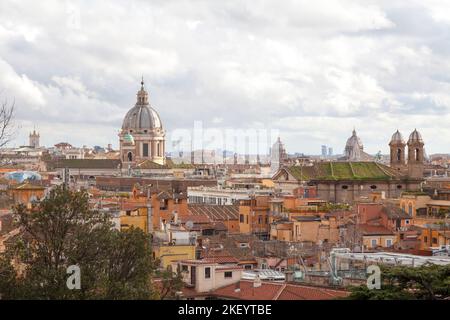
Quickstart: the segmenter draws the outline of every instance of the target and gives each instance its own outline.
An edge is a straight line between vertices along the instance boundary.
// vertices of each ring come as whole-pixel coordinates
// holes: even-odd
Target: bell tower
[[[407,162],[408,169],[408,173],[409,177],[416,178],[423,178],[424,170],[424,143],[420,133],[415,129],[410,135],[407,143],[408,147],[408,164]]]
[[[390,148],[390,167],[398,171],[406,173],[406,148],[406,144],[400,132],[397,130],[392,136],[391,140],[389,144]]]
[[[39,141],[40,137],[39,133],[34,130],[33,131],[33,132],[29,134],[29,146],[31,146],[33,148],[39,148]]]

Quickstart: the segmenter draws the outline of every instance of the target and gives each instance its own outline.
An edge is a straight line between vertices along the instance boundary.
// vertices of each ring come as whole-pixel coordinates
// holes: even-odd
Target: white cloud
[[[351,0],[251,1],[147,1],[139,0],[128,2],[99,0],[74,2],[51,0],[43,2],[6,0],[0,3],[0,92],[11,99],[15,98],[19,109],[18,120],[24,125],[16,143],[23,143],[29,130],[36,124],[43,133],[41,137],[47,145],[64,140],[77,144],[117,144],[117,133],[124,115],[134,102],[141,75],[144,74],[152,105],[158,110],[167,130],[179,128],[192,128],[194,119],[225,127],[276,126],[284,135],[289,152],[319,153],[321,144],[330,144],[338,153],[355,125],[369,151],[386,150],[386,140],[400,123],[405,135],[416,127],[421,130],[426,140],[428,152],[449,152],[450,136],[445,122],[450,118],[450,60],[448,5],[441,1],[363,1]]]

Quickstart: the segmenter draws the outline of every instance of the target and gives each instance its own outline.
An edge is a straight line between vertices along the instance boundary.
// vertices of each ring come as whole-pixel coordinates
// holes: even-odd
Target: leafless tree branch
[[[7,100],[6,100],[1,103],[0,108],[0,148],[4,146],[11,141],[15,133],[15,127],[13,122],[15,110],[15,102],[9,104]]]

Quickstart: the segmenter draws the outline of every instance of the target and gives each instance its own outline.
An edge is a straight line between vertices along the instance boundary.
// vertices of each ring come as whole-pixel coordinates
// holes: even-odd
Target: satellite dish
[[[194,225],[193,221],[190,220],[185,223],[185,227],[189,230],[193,228],[194,226]]]

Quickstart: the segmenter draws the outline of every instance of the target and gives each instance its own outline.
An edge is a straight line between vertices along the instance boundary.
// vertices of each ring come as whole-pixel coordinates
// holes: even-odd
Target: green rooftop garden
[[[306,166],[302,167],[298,166],[293,166],[287,169],[297,180],[389,180],[395,176],[395,174],[391,173],[391,169],[383,165],[373,162],[320,162],[322,163],[317,163],[313,166]]]

